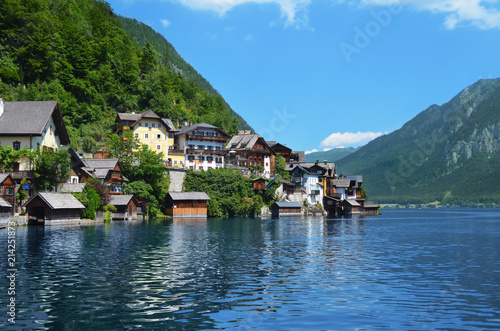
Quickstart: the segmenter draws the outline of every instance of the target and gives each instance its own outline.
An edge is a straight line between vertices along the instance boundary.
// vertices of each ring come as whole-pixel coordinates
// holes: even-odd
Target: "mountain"
[[[159,33],[147,25],[134,19],[121,16],[116,17],[125,30],[131,34],[135,40],[140,46],[144,46],[149,42],[153,47],[162,57],[163,62],[168,64],[172,67],[173,71],[178,73],[189,81],[202,87],[204,90],[213,95],[219,95],[219,92],[200,74],[188,63],[182,58],[171,44]],[[238,119],[238,130],[253,130],[247,122],[226,103],[226,105],[232,116]]]
[[[348,148],[334,148],[330,150],[326,151],[313,152],[306,155],[306,162],[314,162],[318,160],[320,161],[336,162],[341,159],[351,154],[357,150],[357,148],[350,147]]]
[[[436,201],[447,203],[472,204],[500,202],[500,115],[500,79],[481,80],[466,88],[451,100],[442,106],[434,105],[423,111],[398,130],[390,134],[379,137],[345,158],[337,162],[337,172],[344,174],[362,174],[371,199],[381,202],[408,203],[428,203]]]
[[[100,0],[31,0],[27,2],[16,0],[1,0],[0,5],[0,96],[6,101],[34,101],[57,100],[64,118],[73,148],[91,152],[97,150],[108,135],[114,131],[114,121],[117,112],[143,111],[149,109],[163,117],[171,118],[174,123],[184,121],[205,122],[219,127],[230,134],[236,133],[239,127],[247,127],[244,121],[240,124],[237,116],[228,106],[222,96],[209,88],[210,84],[197,75],[193,68],[179,58],[173,47],[163,53],[158,52],[152,44],[157,42],[158,37],[151,40],[141,39],[142,46],[124,28],[108,3]],[[165,61],[166,57],[171,57],[173,61]]]

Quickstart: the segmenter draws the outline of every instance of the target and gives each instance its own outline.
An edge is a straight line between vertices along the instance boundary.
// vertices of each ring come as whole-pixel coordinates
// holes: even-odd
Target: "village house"
[[[317,163],[311,163],[289,164],[289,168],[286,169],[290,174],[292,183],[296,184],[296,189],[304,191],[307,195],[307,200],[309,204],[314,204],[318,203],[323,205],[323,198],[326,192],[331,191],[329,185],[331,182],[331,178],[336,176],[334,164],[325,162],[323,163],[315,162]]]
[[[85,183],[89,181],[89,178],[97,178],[104,184],[109,187],[109,194],[123,194],[122,189],[123,183],[129,181],[123,174],[123,169],[118,159],[114,158],[111,159],[82,159],[83,163],[85,166],[81,168],[81,175],[80,182]]]
[[[58,150],[64,145],[69,145],[70,141],[66,129],[58,103],[53,101],[4,102],[0,98],[0,146],[9,146],[16,150],[27,148],[33,151],[41,149]],[[18,182],[23,178],[34,179],[33,166],[32,161],[27,157],[23,157],[14,164],[14,168],[11,173],[13,178]]]
[[[176,148],[185,155],[185,168],[190,169],[199,170],[218,169],[224,167],[224,157],[226,153],[224,150],[225,143],[230,139],[230,135],[225,132],[221,129],[215,126],[205,123],[198,123],[193,125],[187,126],[180,129],[175,133],[176,141]]]
[[[166,215],[177,217],[207,218],[208,209],[207,203],[210,199],[205,192],[169,192],[166,197],[165,201],[166,211]]]
[[[46,225],[69,224],[79,224],[81,220],[81,211],[85,208],[72,194],[66,193],[40,192],[31,197],[25,204],[26,212],[26,219],[29,224],[42,224]]]
[[[159,116],[151,110],[148,110],[142,113],[138,114],[134,112],[130,113],[118,113],[115,121],[118,127],[118,135],[123,136],[124,132],[130,130],[138,140],[140,144],[145,145],[151,150],[161,153],[163,159],[167,164],[169,161],[169,147],[174,145],[174,132],[171,132],[171,127]]]
[[[276,154],[277,155],[282,155],[287,163],[290,162],[290,158],[292,151],[293,150],[285,145],[287,144],[284,145],[275,141],[268,141],[268,144],[273,150]]]
[[[1,197],[11,205],[14,206],[15,202],[16,184],[14,180],[10,174],[6,173],[0,173],[0,197]]]
[[[138,217],[138,209],[139,203],[137,199],[132,195],[111,195],[110,198],[109,204],[114,206],[118,209],[116,211],[111,213],[111,220],[136,220]]]
[[[225,148],[226,153],[230,154],[226,157],[225,167],[230,167],[242,170],[246,172],[250,167],[259,165],[263,167],[264,171],[262,175],[267,178],[274,176],[275,160],[275,156],[276,154],[263,137],[257,134],[251,134],[251,131],[242,131],[237,135],[233,136]]]

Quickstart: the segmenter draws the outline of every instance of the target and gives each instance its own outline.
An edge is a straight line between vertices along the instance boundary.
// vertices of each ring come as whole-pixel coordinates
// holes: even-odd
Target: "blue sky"
[[[254,129],[268,140],[276,140],[296,150],[322,150],[342,146],[360,146],[380,135],[394,131],[432,104],[442,104],[479,79],[500,77],[500,2],[495,0],[254,0],[110,0],[110,5],[117,14],[134,18],[149,25],[171,42],[182,57],[187,61],[217,89],[236,112],[243,116]]]

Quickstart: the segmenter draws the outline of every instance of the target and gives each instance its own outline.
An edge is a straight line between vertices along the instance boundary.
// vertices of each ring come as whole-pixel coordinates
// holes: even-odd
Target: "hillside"
[[[351,154],[357,150],[357,148],[350,147],[348,148],[336,148],[326,151],[322,151],[306,154],[306,162],[314,162],[318,160],[320,161],[336,162],[341,159]]]
[[[178,73],[187,80],[200,86],[207,92],[213,95],[219,95],[219,92],[200,74],[188,63],[182,58],[171,44],[159,33],[147,25],[134,19],[128,18],[121,16],[116,17],[125,30],[131,34],[139,45],[143,47],[148,41],[160,55],[163,63],[168,63],[174,72]],[[238,130],[253,130],[247,122],[226,103],[226,105],[232,116],[238,118]]]
[[[157,52],[149,41],[141,47],[129,33],[125,31],[107,2],[96,0],[75,0],[71,1],[49,0],[33,0],[27,3],[16,0],[5,0],[0,3],[0,96],[6,101],[31,101],[54,100],[58,101],[65,120],[73,148],[91,152],[96,150],[109,133],[114,131],[114,119],[117,112],[143,111],[150,108],[161,116],[171,118],[174,123],[183,121],[206,122],[220,127],[230,134],[235,134],[239,125],[238,120],[219,94],[210,93],[196,83],[188,80],[164,63],[164,55]]]
[[[500,78],[490,80],[481,80],[465,89],[450,101],[442,106],[432,105],[407,123],[400,129],[390,134],[377,138],[354,153],[337,162],[337,172],[345,174],[363,174],[366,187],[372,198],[380,202],[419,203],[438,201],[448,203],[474,204],[481,203],[500,203],[500,133]]]

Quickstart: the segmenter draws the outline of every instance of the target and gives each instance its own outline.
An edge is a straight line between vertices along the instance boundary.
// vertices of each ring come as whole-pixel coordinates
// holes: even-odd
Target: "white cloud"
[[[481,29],[487,29],[500,28],[500,11],[494,6],[499,0],[357,0],[357,4],[366,5],[389,6],[409,6],[420,11],[429,11],[435,13],[443,13],[446,15],[444,25],[448,29],[453,29],[464,26],[475,26]]]
[[[333,133],[321,142],[320,146],[324,148],[338,148],[348,146],[358,146],[366,143],[382,135],[382,132],[359,132],[359,131],[355,133],[351,132],[341,133]]]
[[[318,152],[318,150],[316,149],[314,149],[310,151],[305,151],[305,153],[306,155],[311,153]]]
[[[274,4],[279,6],[281,13],[281,18],[285,20],[285,27],[289,26],[302,27],[306,26],[308,22],[307,8],[313,0],[173,0],[189,8],[197,10],[208,10],[213,11],[222,16],[235,7],[241,5],[249,3],[266,4]]]
[[[165,28],[171,25],[171,22],[166,19],[162,19],[161,22],[164,28],[165,26]]]

